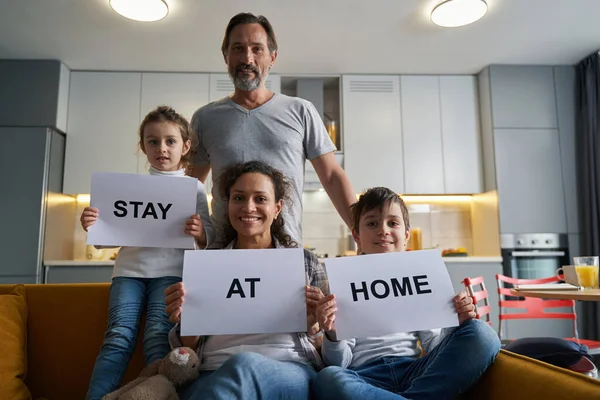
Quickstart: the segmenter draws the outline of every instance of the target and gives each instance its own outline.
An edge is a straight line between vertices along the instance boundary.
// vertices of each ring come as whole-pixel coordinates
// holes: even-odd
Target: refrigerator
[[[55,129],[46,127],[0,127],[0,284],[11,283],[43,283],[43,268],[44,244],[53,234],[53,230],[46,227],[50,199],[55,193],[60,197],[62,193],[65,146],[65,135]]]

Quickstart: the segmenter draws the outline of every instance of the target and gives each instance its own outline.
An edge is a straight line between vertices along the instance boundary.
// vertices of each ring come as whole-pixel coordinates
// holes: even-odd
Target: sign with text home
[[[197,192],[197,182],[195,178],[113,173],[93,173],[91,183],[91,194],[90,205],[99,209],[98,221],[88,229],[87,243],[94,245],[152,247],[194,249],[194,238],[184,233],[186,221],[196,212]]]
[[[337,339],[349,339],[447,327],[458,326],[458,318],[451,301],[455,294],[452,283],[441,255],[438,250],[421,251],[401,252],[326,259],[325,263],[331,292],[336,296],[337,309],[335,323]]]
[[[306,332],[307,325],[305,287],[306,281],[303,249],[253,249],[248,250],[186,251],[184,257],[183,282],[185,289],[185,300],[182,306],[181,321],[181,336],[236,334]]]

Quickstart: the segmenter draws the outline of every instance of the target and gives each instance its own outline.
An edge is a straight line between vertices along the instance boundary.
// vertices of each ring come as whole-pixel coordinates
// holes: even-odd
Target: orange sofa
[[[102,342],[107,320],[109,284],[48,284],[44,285],[0,285],[0,399],[19,400],[23,399],[76,400],[84,398],[95,360]],[[536,399],[600,399],[600,382],[579,374],[508,352],[502,351],[495,362],[475,386],[460,398],[467,399],[515,400]],[[135,378],[143,366],[141,341],[138,345],[125,377],[126,382]],[[21,323],[25,331],[20,335],[15,334],[18,330],[19,293],[24,294],[22,307],[26,313]],[[456,365],[460,369],[460,359]],[[22,371],[11,371],[16,368]]]

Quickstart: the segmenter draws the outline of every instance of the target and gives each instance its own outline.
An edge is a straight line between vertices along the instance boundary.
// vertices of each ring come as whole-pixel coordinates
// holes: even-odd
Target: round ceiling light
[[[109,3],[112,9],[119,14],[129,19],[146,22],[157,21],[166,17],[169,11],[168,7],[164,0],[109,0]]]
[[[487,12],[488,8],[487,3],[483,0],[446,0],[434,8],[431,14],[431,21],[437,25],[444,27],[457,27],[470,24],[482,18]]]

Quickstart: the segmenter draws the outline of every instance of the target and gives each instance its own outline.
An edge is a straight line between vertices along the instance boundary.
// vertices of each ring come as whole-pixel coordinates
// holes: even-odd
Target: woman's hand
[[[454,307],[458,315],[459,319],[459,324],[461,325],[465,322],[470,320],[476,318],[475,305],[474,305],[471,297],[466,294],[466,292],[462,291],[453,298]]]
[[[181,319],[181,313],[182,305],[184,301],[185,291],[181,282],[178,282],[168,287],[165,291],[165,305],[166,303],[165,311],[169,316],[169,321],[173,323],[180,323]],[[181,340],[182,345],[196,350],[198,347],[200,336],[183,336]]]
[[[320,288],[306,285],[306,290],[307,317],[307,332],[309,335],[313,335],[320,331],[320,327],[317,320],[316,315],[316,308],[320,299],[322,299],[324,296]]]
[[[168,287],[165,291],[165,305],[166,303],[165,311],[169,316],[169,321],[172,323],[179,323],[181,314],[182,305],[184,301],[185,291],[183,287],[183,283],[179,282]]]
[[[92,207],[85,207],[81,215],[80,220],[82,227],[85,231],[97,221],[99,213],[99,209]]]
[[[206,236],[205,232],[201,218],[198,214],[193,215],[187,220],[184,231],[185,233],[194,237],[202,247],[206,245]]]
[[[330,293],[330,295],[323,297],[319,302],[316,309],[316,314],[317,320],[320,325],[325,332],[335,331],[335,313],[337,310],[337,306],[334,295]]]

